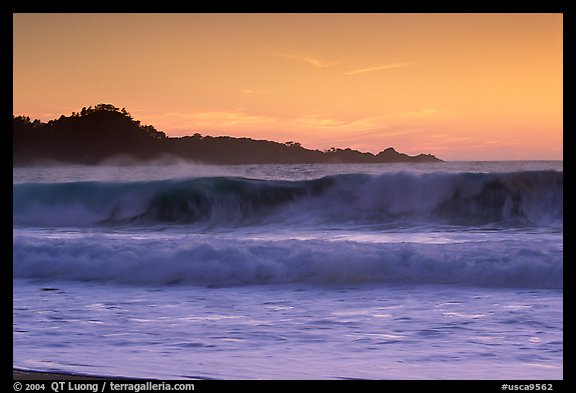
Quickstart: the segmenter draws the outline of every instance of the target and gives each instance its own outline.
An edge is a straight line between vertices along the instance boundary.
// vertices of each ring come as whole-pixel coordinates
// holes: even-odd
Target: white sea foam
[[[305,282],[322,284],[337,283],[376,283],[453,284],[471,286],[540,288],[562,288],[562,247],[542,241],[538,248],[534,246],[534,242],[496,241],[437,244],[415,243],[369,243],[346,241],[314,240],[222,240],[217,238],[179,237],[174,239],[152,240],[133,239],[129,236],[113,237],[98,235],[89,237],[58,239],[18,236],[14,238],[14,276],[21,278],[44,278],[136,284],[185,284],[207,286],[219,286]]]

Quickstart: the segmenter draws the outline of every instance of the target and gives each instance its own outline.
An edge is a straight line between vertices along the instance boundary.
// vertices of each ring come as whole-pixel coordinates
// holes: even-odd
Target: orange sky
[[[349,147],[375,153],[390,146],[408,154],[431,153],[448,160],[562,159],[562,96],[563,16],[559,14],[14,14],[14,115],[26,115],[46,121],[102,102],[126,108],[135,118],[173,136],[191,134],[242,136],[280,141],[297,141],[307,148]]]

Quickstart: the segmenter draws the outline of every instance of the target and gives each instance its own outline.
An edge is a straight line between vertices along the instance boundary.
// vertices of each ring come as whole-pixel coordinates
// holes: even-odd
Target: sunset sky
[[[103,102],[128,110],[135,118],[173,136],[194,134],[242,136],[283,142],[296,141],[308,148],[348,147],[376,153],[390,146],[408,154],[431,153],[446,160],[562,159],[563,71],[563,14],[13,14],[14,115],[25,115],[45,121]]]

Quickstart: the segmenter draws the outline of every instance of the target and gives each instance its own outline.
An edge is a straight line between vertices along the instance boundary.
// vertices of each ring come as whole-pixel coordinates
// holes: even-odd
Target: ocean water
[[[563,379],[563,165],[561,161],[533,162],[462,162],[422,164],[208,166],[185,164],[164,165],[19,167],[13,169],[13,366],[19,369],[169,379]]]

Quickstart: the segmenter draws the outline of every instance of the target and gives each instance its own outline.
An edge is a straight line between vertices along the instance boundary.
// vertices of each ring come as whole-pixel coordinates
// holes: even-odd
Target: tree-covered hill
[[[162,132],[149,125],[143,125],[132,117],[124,108],[120,109],[110,104],[99,104],[94,107],[83,108],[79,113],[74,112],[69,116],[62,116],[46,123],[23,116],[13,117],[13,163],[18,166],[47,160],[69,163],[95,164],[116,156],[129,156],[136,160],[149,160],[168,155],[181,159],[212,164],[310,163],[376,163],[399,162],[431,162],[442,161],[430,154],[411,156],[398,152],[392,148],[388,148],[376,155],[365,153],[350,149],[338,149],[334,148],[324,151],[306,149],[298,143],[293,142],[281,143],[272,141],[243,138],[203,136],[197,133],[192,136],[178,137],[168,137]]]

